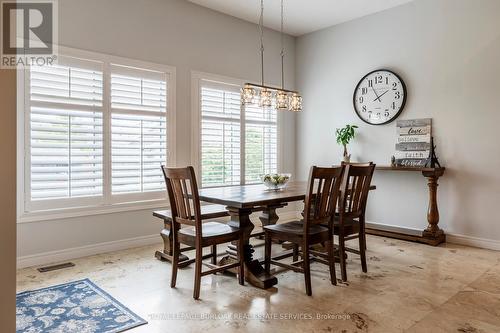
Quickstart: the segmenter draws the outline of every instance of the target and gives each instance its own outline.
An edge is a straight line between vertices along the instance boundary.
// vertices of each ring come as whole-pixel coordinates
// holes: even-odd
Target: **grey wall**
[[[432,117],[438,156],[447,169],[439,188],[440,224],[447,232],[489,239],[500,240],[500,218],[493,213],[500,200],[500,156],[498,127],[500,122],[499,102],[500,84],[500,0],[417,0],[408,4],[298,38],[296,47],[297,69],[297,87],[304,95],[304,111],[297,119],[297,172],[304,179],[311,164],[328,165],[339,161],[342,151],[334,141],[334,129],[349,123],[360,125],[359,136],[350,147],[355,160],[364,161],[372,160],[378,164],[389,164],[396,138],[395,123],[382,126],[367,126],[354,114],[352,103],[352,95],[357,82],[369,71],[379,68],[389,68],[400,74],[408,86],[408,102],[399,119]],[[426,226],[427,190],[425,180],[421,175],[409,173],[387,173],[377,172],[374,180],[378,188],[370,197],[368,219],[378,223],[421,229]]]
[[[177,71],[177,93],[176,100],[177,136],[176,140],[177,160],[179,166],[191,164],[191,134],[190,71],[195,70],[249,80],[260,80],[258,26],[198,6],[183,0],[61,0],[59,4],[59,40],[61,45],[81,49],[175,66]],[[139,211],[18,224],[18,256],[23,256],[50,251],[159,233],[160,223],[151,217],[151,210]],[[266,55],[266,73],[270,84],[278,84],[280,76],[279,33],[267,29],[265,33]],[[295,173],[295,115],[286,113],[283,126],[285,144],[283,170]],[[288,53],[286,68],[286,84],[291,88],[294,84],[294,54],[295,38],[286,37],[286,46]]]

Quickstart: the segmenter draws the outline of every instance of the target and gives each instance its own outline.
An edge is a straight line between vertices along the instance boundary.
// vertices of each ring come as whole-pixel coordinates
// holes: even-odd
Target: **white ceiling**
[[[381,11],[409,2],[414,0],[284,0],[285,22],[285,32],[291,35],[298,36],[357,18]],[[193,3],[248,21],[254,23],[258,23],[260,11],[260,0],[187,0]],[[280,0],[264,0],[264,25],[270,29],[280,30]]]

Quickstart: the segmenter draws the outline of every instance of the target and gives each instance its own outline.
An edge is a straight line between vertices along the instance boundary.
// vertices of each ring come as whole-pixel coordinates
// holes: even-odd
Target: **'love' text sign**
[[[428,118],[423,119],[403,120],[397,120],[397,131],[398,135],[397,139],[395,156],[396,160],[396,165],[410,167],[424,167],[430,154],[430,147],[432,131],[432,119]]]

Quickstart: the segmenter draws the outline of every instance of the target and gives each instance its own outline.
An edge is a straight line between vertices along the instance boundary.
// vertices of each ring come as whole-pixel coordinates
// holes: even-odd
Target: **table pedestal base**
[[[155,256],[158,260],[172,262],[172,237],[170,233],[170,221],[164,221],[164,228],[160,234],[162,238],[164,245],[163,251],[159,250],[155,252]],[[185,267],[189,265],[189,257],[181,253],[180,252],[179,259],[179,268]]]
[[[256,287],[263,289],[267,289],[277,284],[277,278],[274,276],[265,272],[263,267],[258,260],[253,258],[253,254],[255,251],[253,247],[249,242],[250,235],[254,227],[254,226],[249,217],[252,212],[252,209],[244,209],[229,207],[227,206],[231,219],[228,225],[242,229],[245,234],[244,256],[245,264],[245,277],[246,281]],[[227,253],[219,262],[219,265],[224,265],[236,261],[238,256],[237,247],[235,243],[228,246]]]
[[[426,230],[423,231],[422,236],[422,242],[431,245],[436,246],[444,242],[446,242],[446,235],[445,235],[443,230],[439,229],[437,232],[433,232]]]

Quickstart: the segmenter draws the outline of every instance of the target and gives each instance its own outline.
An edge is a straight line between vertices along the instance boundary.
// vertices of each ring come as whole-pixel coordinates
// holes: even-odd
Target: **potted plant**
[[[349,161],[350,163],[350,154],[348,154],[347,150],[347,146],[350,142],[353,138],[354,139],[356,134],[354,130],[358,128],[359,127],[355,125],[351,125],[347,124],[344,128],[337,128],[336,131],[336,140],[338,144],[342,145],[344,149],[343,156],[343,161],[348,163]]]

